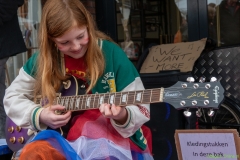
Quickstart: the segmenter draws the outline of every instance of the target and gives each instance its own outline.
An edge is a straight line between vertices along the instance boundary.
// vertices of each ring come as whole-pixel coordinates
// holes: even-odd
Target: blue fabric
[[[66,140],[66,139],[62,137],[59,133],[53,130],[45,130],[40,132],[33,138],[32,142],[39,140],[45,140],[47,141],[55,148],[65,156],[67,160],[81,160],[81,159],[77,154],[75,151],[69,144]]]
[[[133,160],[144,160],[144,158],[142,154],[134,151],[130,152],[132,153],[132,156]]]
[[[12,153],[12,152],[8,147],[7,145],[4,145],[0,146],[0,155],[3,155]]]

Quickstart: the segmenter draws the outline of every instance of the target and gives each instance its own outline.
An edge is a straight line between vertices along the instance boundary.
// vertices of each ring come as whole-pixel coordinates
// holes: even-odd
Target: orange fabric
[[[175,35],[174,39],[174,43],[177,43],[182,42],[182,35],[180,30],[179,29]]]
[[[50,145],[47,141],[39,140],[34,142],[33,142],[26,145],[23,149],[21,154],[19,158],[19,160],[66,160],[66,158],[59,152]]]

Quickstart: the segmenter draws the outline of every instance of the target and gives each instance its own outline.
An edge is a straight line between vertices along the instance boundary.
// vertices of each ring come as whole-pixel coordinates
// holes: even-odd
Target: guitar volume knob
[[[15,137],[12,137],[8,140],[12,143],[15,143],[16,139]]]
[[[12,126],[8,128],[8,132],[13,133],[14,129],[14,127]]]
[[[22,128],[19,126],[17,126],[16,129],[19,133],[20,132]]]
[[[71,86],[71,81],[69,80],[65,81],[67,82],[63,82],[64,88],[67,89]]]
[[[19,137],[18,140],[18,142],[22,144],[24,142],[24,138],[23,137]]]

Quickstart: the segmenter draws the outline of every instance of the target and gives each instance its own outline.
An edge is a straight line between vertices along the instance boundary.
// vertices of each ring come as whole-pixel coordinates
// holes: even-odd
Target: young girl
[[[72,75],[84,82],[79,89],[86,87],[86,93],[98,94],[102,93],[125,92],[145,89],[135,68],[129,60],[126,55],[108,36],[97,30],[94,22],[90,14],[79,0],[48,0],[45,4],[43,10],[39,33],[39,53],[34,54],[21,69],[19,74],[11,85],[6,91],[4,100],[5,110],[9,118],[19,126],[30,129],[38,133],[22,150],[19,159],[91,159],[103,160],[108,159],[115,160],[119,159],[123,160],[134,159],[152,159],[151,153],[147,141],[144,137],[150,136],[148,129],[142,125],[149,120],[150,116],[149,108],[149,104],[133,105],[127,105],[127,97],[123,93],[119,101],[127,106],[119,106],[114,104],[116,100],[113,93],[107,102],[103,96],[98,100],[93,100],[99,103],[96,108],[78,112],[65,111],[69,108],[68,103],[71,107],[71,102],[56,103],[56,96],[62,86],[67,88],[72,85],[66,79]],[[67,124],[71,124],[67,135],[66,140],[57,132],[46,128],[57,129]],[[85,102],[80,101],[75,107],[87,106],[92,103],[87,98]],[[33,102],[33,99],[37,99],[37,95],[41,95],[43,101],[42,105]],[[65,114],[58,114],[61,109]]]

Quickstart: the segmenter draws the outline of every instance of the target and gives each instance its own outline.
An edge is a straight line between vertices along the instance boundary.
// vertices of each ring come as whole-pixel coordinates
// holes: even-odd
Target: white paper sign
[[[237,160],[239,157],[236,152],[236,147],[234,139],[234,134],[232,133],[178,133],[181,150],[183,160],[212,160],[210,159],[219,160]]]

